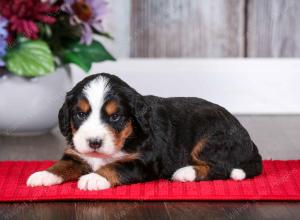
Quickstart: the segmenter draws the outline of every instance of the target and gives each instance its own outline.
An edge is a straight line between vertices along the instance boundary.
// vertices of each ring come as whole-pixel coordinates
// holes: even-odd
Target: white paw
[[[40,171],[35,173],[34,173],[28,178],[27,182],[27,186],[35,187],[36,186],[49,186],[59,184],[63,182],[63,178],[51,173],[47,171]]]
[[[246,178],[246,176],[245,172],[241,169],[233,169],[231,172],[230,177],[234,180],[242,180]]]
[[[196,172],[193,167],[194,166],[187,166],[182,168],[181,168],[175,171],[175,172],[172,177],[172,180],[175,181],[188,182],[195,181],[196,177]]]
[[[82,190],[101,190],[106,189],[111,187],[111,185],[109,181],[105,178],[95,173],[91,173],[80,177],[80,178],[78,182],[78,188]]]

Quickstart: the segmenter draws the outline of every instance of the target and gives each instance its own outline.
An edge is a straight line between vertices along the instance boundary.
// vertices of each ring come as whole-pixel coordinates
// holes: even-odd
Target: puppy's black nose
[[[102,145],[102,140],[98,139],[90,139],[89,141],[89,145],[91,148],[95,150],[100,148]]]

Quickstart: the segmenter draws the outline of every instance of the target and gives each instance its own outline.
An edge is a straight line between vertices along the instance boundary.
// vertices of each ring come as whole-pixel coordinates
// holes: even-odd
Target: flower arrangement
[[[56,67],[72,63],[77,65],[87,72],[89,71],[93,62],[100,62],[106,60],[115,60],[112,56],[99,41],[93,38],[97,35],[112,39],[110,35],[103,30],[102,22],[107,10],[107,3],[103,0],[0,0],[0,68],[5,68],[13,74],[26,77],[34,77],[48,74],[54,71]]]

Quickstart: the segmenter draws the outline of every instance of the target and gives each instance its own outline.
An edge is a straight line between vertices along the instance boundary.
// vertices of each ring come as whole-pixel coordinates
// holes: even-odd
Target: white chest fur
[[[113,155],[109,158],[101,158],[89,157],[80,155],[80,156],[83,160],[87,162],[92,169],[94,171],[98,170],[101,167],[105,165],[113,162],[127,155],[128,154],[121,152],[119,152]]]
[[[83,160],[87,162],[92,169],[94,171],[98,170],[100,167],[105,165],[109,163],[105,160],[107,159],[98,158],[88,157],[82,157]]]

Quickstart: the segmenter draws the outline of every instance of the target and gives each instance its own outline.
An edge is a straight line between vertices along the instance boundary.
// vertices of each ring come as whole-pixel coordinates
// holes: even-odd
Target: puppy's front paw
[[[91,173],[81,177],[78,182],[78,188],[82,190],[101,190],[106,189],[111,187],[111,185],[109,181],[105,178],[95,173]]]
[[[35,187],[38,186],[49,186],[59,184],[63,182],[63,179],[60,177],[47,171],[40,171],[35,173],[34,173],[28,178],[27,182],[27,186]]]

